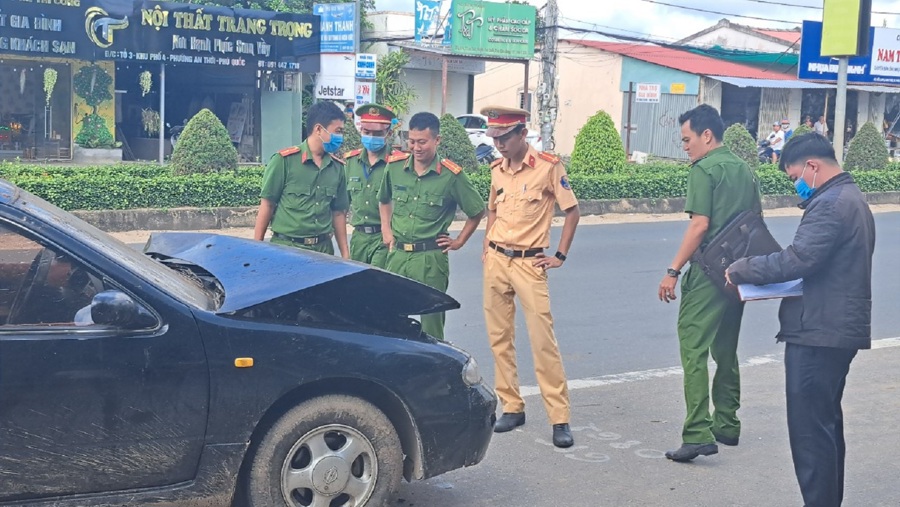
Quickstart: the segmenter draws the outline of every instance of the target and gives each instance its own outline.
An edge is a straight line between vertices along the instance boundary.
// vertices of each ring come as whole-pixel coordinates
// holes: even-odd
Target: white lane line
[[[570,391],[575,390],[642,381],[652,379],[683,375],[681,367],[664,368],[577,379],[568,380],[568,387]],[[782,354],[774,355],[755,356],[741,363],[742,368],[769,364],[780,363],[782,359]],[[872,350],[887,348],[900,347],[900,337],[872,340]],[[540,391],[538,386],[520,386],[521,396],[530,396],[539,395]]]

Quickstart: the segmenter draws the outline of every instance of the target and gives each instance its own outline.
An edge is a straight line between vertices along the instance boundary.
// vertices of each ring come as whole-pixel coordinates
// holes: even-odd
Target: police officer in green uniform
[[[307,123],[308,138],[299,146],[287,148],[272,156],[266,168],[263,179],[260,205],[254,231],[254,238],[262,241],[270,223],[273,233],[271,242],[330,254],[334,254],[332,239],[333,233],[343,258],[349,258],[346,224],[346,214],[349,204],[343,161],[335,155],[341,146],[343,136],[344,114],[339,107],[330,102],[321,102],[309,107]]]
[[[677,325],[684,376],[684,390],[687,413],[682,430],[682,445],[679,449],[667,452],[666,457],[674,461],[689,461],[701,455],[707,456],[718,453],[717,441],[730,447],[738,444],[741,426],[736,414],[740,404],[740,387],[738,361],[736,351],[744,303],[724,295],[703,272],[699,265],[692,263],[681,283],[682,296]],[[724,124],[717,110],[704,104],[680,116],[682,142],[692,164],[689,174],[685,210],[691,218],[680,247],[659,286],[658,293],[660,300],[667,303],[676,299],[675,286],[682,269],[696,251],[706,245],[734,216],[759,204],[759,190],[758,183],[749,166],[721,144]],[[717,366],[712,385],[713,415],[709,410],[710,389],[707,363],[710,353]]]
[[[345,155],[351,215],[350,220],[353,231],[350,241],[350,259],[362,262],[381,268],[386,268],[388,248],[382,240],[378,195],[384,176],[390,151],[386,143],[386,139],[396,121],[394,113],[381,105],[368,104],[357,108],[356,113],[360,120],[360,131],[363,148],[351,151]]]
[[[447,159],[439,160],[436,152],[440,139],[440,122],[434,114],[422,112],[413,116],[409,123],[409,145],[413,157],[406,153],[390,157],[388,166],[379,194],[383,242],[391,247],[387,264],[388,270],[426,284],[441,291],[446,291],[449,283],[449,251],[461,248],[474,232],[485,213],[485,203],[459,165]],[[422,328],[427,333],[443,341],[444,316],[442,312],[422,316]],[[462,230],[455,239],[449,238],[448,228],[455,216],[458,205],[468,218]]]

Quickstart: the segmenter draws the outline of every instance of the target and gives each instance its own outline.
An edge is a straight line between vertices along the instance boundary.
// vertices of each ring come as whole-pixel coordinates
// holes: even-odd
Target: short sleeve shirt
[[[345,167],[347,179],[347,186],[349,194],[351,215],[350,226],[372,226],[380,224],[379,203],[377,196],[382,184],[386,170],[386,156],[389,150],[384,150],[375,164],[370,166],[368,152],[364,149],[359,153],[347,158]]]
[[[685,213],[709,217],[710,224],[702,242],[703,247],[737,214],[750,209],[759,204],[759,188],[757,179],[748,165],[729,151],[726,147],[721,146],[709,152],[707,156],[693,163],[688,177]]]
[[[521,168],[514,170],[509,167],[510,159],[503,159],[492,167],[490,192],[488,202],[489,209],[496,212],[496,218],[487,236],[489,240],[506,247],[526,249],[537,248],[550,248],[550,229],[556,203],[563,211],[579,204],[569,182],[564,165],[553,155],[538,152],[530,146]]]
[[[484,201],[463,171],[455,172],[448,167],[447,162],[436,159],[422,176],[418,175],[413,166],[413,160],[410,156],[403,164],[397,163],[389,164],[378,195],[380,202],[385,204],[393,202],[393,211],[391,225],[395,237],[398,242],[413,243],[432,240],[439,235],[447,233],[448,228],[454,219],[458,207],[469,217],[475,217],[484,210]]]
[[[771,147],[776,150],[780,150],[783,148],[785,139],[785,133],[779,130],[778,132],[771,132],[767,139],[770,143]],[[780,142],[775,143],[778,139]]]
[[[349,199],[347,191],[346,177],[342,163],[333,157],[327,156],[323,158],[323,165],[320,169],[315,163],[305,141],[294,154],[284,155],[277,153],[271,158],[264,173],[260,197],[277,204],[271,225],[271,231],[293,237],[308,237],[321,235],[333,232],[333,211],[346,211],[349,207]]]

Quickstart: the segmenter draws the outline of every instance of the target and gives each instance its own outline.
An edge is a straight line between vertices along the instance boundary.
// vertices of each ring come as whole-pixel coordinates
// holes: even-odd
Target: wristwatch
[[[558,250],[555,254],[555,257],[561,261],[563,262],[566,261],[567,257],[567,256],[559,251]]]
[[[677,270],[673,268],[667,268],[666,272],[668,276],[677,278],[680,274],[681,276],[681,271]]]

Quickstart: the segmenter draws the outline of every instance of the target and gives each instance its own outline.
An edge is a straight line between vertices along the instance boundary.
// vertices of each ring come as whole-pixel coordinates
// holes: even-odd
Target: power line
[[[823,7],[819,6],[814,6],[794,4],[780,2],[769,0],[742,0],[744,1],[756,3],[772,5],[786,7],[792,7],[810,9],[819,10],[823,10]],[[900,12],[872,11],[872,14],[891,15],[900,15]]]
[[[797,25],[801,22],[770,18],[766,18],[753,16],[741,15],[692,7],[673,4],[656,0],[640,0],[645,2],[692,11],[701,12],[726,16],[750,19],[773,22]]]

